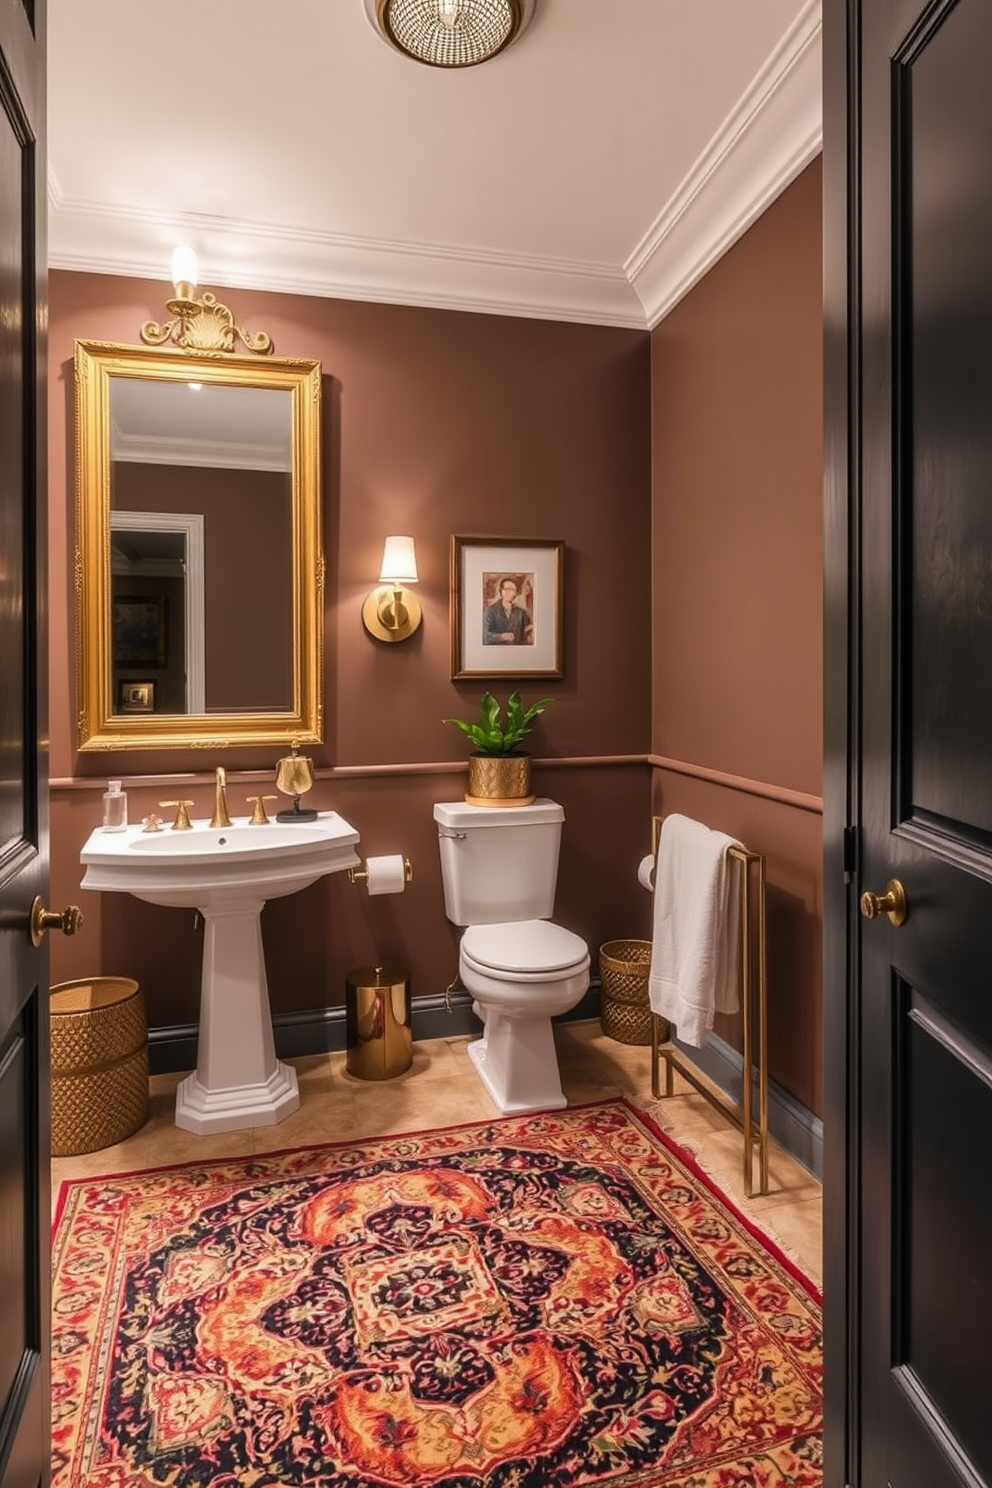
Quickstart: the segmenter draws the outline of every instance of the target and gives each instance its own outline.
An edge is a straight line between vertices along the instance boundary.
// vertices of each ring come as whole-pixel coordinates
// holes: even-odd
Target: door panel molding
[[[992,1194],[976,1173],[992,1171],[992,1021],[987,930],[992,923],[992,614],[986,575],[992,570],[992,435],[987,414],[992,392],[992,101],[988,88],[992,11],[980,0],[824,0],[825,670],[824,873],[825,1103],[825,1488],[992,1488],[992,1442],[988,1432],[987,1339],[992,1333]],[[856,916],[857,896],[893,878],[904,884],[910,915],[900,928]]]
[[[892,834],[893,840],[940,857],[950,866],[992,881],[992,834],[968,825],[918,811],[914,811],[909,817],[894,827]]]

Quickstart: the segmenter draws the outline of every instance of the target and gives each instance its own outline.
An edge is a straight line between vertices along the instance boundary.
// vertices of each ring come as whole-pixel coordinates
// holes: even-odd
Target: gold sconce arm
[[[421,606],[412,591],[406,588],[383,585],[372,591],[364,602],[362,613],[363,623],[367,631],[378,639],[393,642],[401,641],[412,635],[420,626],[422,619]]]
[[[190,247],[181,244],[173,251],[172,270],[174,297],[166,302],[166,307],[173,318],[161,324],[148,320],[140,330],[141,340],[155,347],[173,339],[181,349],[208,352],[234,352],[237,338],[248,351],[265,354],[272,350],[273,344],[268,334],[262,331],[253,336],[236,324],[233,314],[228,307],[218,302],[212,293],[204,292],[198,299],[196,281],[198,270],[196,254]]]
[[[155,321],[148,321],[140,328],[141,339],[147,344],[156,346],[172,340],[181,348],[187,350],[233,352],[236,348],[236,340],[240,340],[247,350],[261,354],[270,353],[274,347],[270,337],[264,330],[252,335],[236,324],[233,314],[227,306],[218,302],[213,294],[206,292],[200,298],[178,297],[166,301],[166,307],[173,318],[161,324]]]

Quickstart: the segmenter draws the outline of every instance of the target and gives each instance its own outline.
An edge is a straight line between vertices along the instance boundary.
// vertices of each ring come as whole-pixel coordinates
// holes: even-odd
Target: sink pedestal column
[[[265,899],[246,896],[203,911],[205,925],[197,1067],[177,1088],[176,1125],[200,1135],[276,1124],[298,1108],[300,1101],[295,1069],[276,1059],[259,918]]]

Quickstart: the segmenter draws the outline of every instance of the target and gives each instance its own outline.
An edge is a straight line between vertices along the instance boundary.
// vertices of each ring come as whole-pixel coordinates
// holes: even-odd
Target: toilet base
[[[566,1108],[567,1102],[562,1090],[551,1021],[549,1016],[507,1018],[495,1008],[485,1008],[485,1032],[482,1038],[469,1044],[467,1052],[492,1100],[503,1114],[520,1114]]]

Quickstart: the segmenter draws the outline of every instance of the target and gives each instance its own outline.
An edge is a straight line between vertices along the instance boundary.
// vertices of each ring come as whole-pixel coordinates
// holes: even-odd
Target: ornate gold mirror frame
[[[79,341],[75,346],[77,539],[75,569],[77,629],[78,746],[81,751],[268,745],[323,741],[322,668],[324,565],[321,513],[321,373],[320,362],[186,351]],[[287,695],[276,707],[247,705],[214,709],[206,692],[202,711],[166,712],[154,708],[155,687],[139,682],[124,700],[114,696],[115,623],[112,568],[113,444],[111,397],[117,379],[144,383],[286,391],[289,396],[288,460],[290,496],[288,578],[272,573],[273,555],[258,542],[245,569],[242,597],[231,607],[223,644],[238,647],[239,616],[266,606],[267,575],[287,586],[289,649]],[[230,578],[236,565],[226,553],[220,560]],[[192,483],[179,477],[175,482],[182,492]]]

